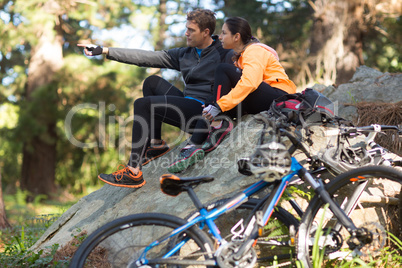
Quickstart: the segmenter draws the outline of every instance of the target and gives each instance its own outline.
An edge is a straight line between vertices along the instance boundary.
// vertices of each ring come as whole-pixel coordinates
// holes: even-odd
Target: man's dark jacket
[[[115,48],[109,48],[109,53],[107,57],[109,59],[124,63],[136,65],[142,67],[165,68],[173,69],[181,72],[185,83],[184,95],[190,97],[195,98],[204,102],[210,102],[213,94],[214,75],[215,69],[220,62],[232,63],[231,58],[232,54],[232,50],[223,49],[220,41],[217,36],[213,36],[214,41],[210,46],[202,50],[200,58],[194,47],[183,47],[160,51],[148,51],[137,49]]]

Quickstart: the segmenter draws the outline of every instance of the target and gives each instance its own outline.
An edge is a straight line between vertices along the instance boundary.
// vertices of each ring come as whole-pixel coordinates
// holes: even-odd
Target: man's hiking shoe
[[[168,167],[168,171],[173,173],[177,173],[182,171],[186,169],[198,161],[204,158],[204,151],[200,148],[196,146],[192,146],[192,147],[185,149],[183,148],[180,152],[178,157],[175,162]]]
[[[233,123],[229,121],[223,119],[221,127],[217,129],[213,127],[208,136],[206,140],[202,146],[202,148],[205,152],[209,152],[213,150],[221,143],[225,136],[227,136],[233,128]]]
[[[133,168],[129,166],[125,166],[125,167],[116,171],[111,174],[101,174],[97,177],[104,182],[111,185],[121,187],[135,188],[139,188],[143,186],[146,182],[143,178],[142,172],[140,171],[139,170],[138,174],[134,174]],[[122,164],[118,167],[123,166]]]
[[[147,164],[151,161],[162,156],[168,152],[170,151],[170,149],[168,145],[167,145],[165,141],[163,141],[159,144],[151,144],[147,149],[144,156],[142,164],[143,166]]]

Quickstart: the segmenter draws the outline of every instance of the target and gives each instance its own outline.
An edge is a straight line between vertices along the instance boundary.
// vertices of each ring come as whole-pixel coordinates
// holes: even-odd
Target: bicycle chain
[[[270,237],[267,239],[271,240],[274,240],[282,238],[289,238],[289,235],[279,235],[281,236],[276,236]],[[260,237],[259,236],[258,241],[266,241],[267,237],[266,239],[266,237]]]
[[[213,254],[217,251],[215,250],[216,251],[211,251],[200,253],[195,253],[187,255],[184,257],[187,258],[200,257],[204,255],[215,255]],[[292,263],[290,260],[289,262],[287,262],[271,266],[264,266],[264,268],[277,268],[282,267],[288,265]],[[268,239],[274,239],[287,238],[290,236],[286,235],[282,235],[278,236],[271,237]],[[172,256],[165,259],[182,259],[184,258],[180,258],[180,256]],[[261,241],[265,241],[267,239],[263,237],[259,237],[257,240]]]
[[[286,262],[278,264],[271,266],[264,266],[264,268],[277,268],[287,266],[293,263],[291,261],[287,261],[289,262]]]
[[[204,255],[213,254],[217,251],[211,251],[213,252],[196,253],[191,254],[187,255],[186,254],[186,258],[199,257]],[[292,261],[287,261],[289,262],[286,262],[270,266],[264,266],[264,268],[278,268],[290,265],[291,263],[292,265]],[[180,259],[180,257],[178,256],[174,256],[170,257],[165,259]],[[181,259],[183,259],[182,257]]]

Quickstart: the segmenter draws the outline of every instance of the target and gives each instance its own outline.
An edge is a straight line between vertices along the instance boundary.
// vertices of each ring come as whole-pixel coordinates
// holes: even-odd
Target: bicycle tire
[[[136,266],[131,266],[134,260],[138,259],[143,249],[158,238],[187,223],[185,220],[172,215],[157,213],[142,213],[122,217],[104,225],[88,236],[76,251],[70,263],[70,268],[91,267],[138,267]],[[169,242],[169,239],[154,248],[155,251],[148,252],[147,257],[158,258],[162,258],[167,249],[172,249],[172,240],[177,242],[178,237],[184,236],[191,238],[185,245],[180,252],[180,258],[185,259],[184,254],[194,254],[194,250],[198,253],[197,256],[202,259],[209,259],[213,256],[205,254],[205,252],[211,253],[213,248],[213,243],[205,232],[204,232],[197,226],[193,226],[180,234],[175,236]],[[167,265],[163,267],[180,267],[177,265]],[[141,248],[138,252],[134,252],[138,246]],[[194,259],[194,255],[188,258]],[[146,267],[155,267],[150,265]],[[134,244],[139,242],[139,245]]]
[[[332,198],[340,204],[345,204],[344,200],[351,199],[350,194],[357,186],[364,187],[372,192],[387,192],[384,196],[392,196],[388,200],[393,200],[395,204],[374,204],[373,196],[369,199],[367,203],[359,203],[365,199],[359,195],[356,202],[352,204],[349,216],[353,221],[357,227],[365,227],[372,231],[374,235],[372,243],[364,247],[353,252],[345,246],[348,234],[343,227],[338,233],[331,231],[338,240],[338,244],[333,240],[327,240],[325,250],[331,253],[326,252],[325,257],[328,260],[336,257],[336,253],[341,258],[347,256],[353,256],[357,254],[364,260],[366,256],[374,256],[381,248],[381,244],[385,243],[386,239],[382,239],[386,236],[383,220],[379,216],[376,220],[375,208],[380,209],[385,207],[391,210],[391,206],[397,206],[399,201],[391,198],[393,196],[397,197],[401,191],[402,177],[402,173],[398,170],[394,168],[382,166],[366,166],[346,172],[337,176],[325,186]],[[337,228],[337,221],[330,210],[323,211],[325,204],[317,195],[311,201],[303,216],[299,227],[296,245],[297,254],[297,258],[303,263],[304,267],[313,267],[313,263],[317,258],[313,259],[312,246],[314,239],[315,231],[321,219],[323,219],[323,224],[322,228],[328,230]],[[352,211],[357,210],[356,205],[360,209],[364,209],[364,213],[359,214],[368,216],[362,219],[356,212],[353,216]],[[332,253],[328,241],[333,242]],[[318,245],[321,251],[323,249],[322,245]],[[319,240],[318,244],[324,240]],[[386,210],[382,209],[382,213]]]
[[[291,238],[288,237],[291,228],[297,230],[300,222],[290,212],[279,206],[276,206],[274,211],[262,235],[258,241],[255,248],[258,254],[257,258],[257,262],[260,266],[271,262],[278,259],[288,261],[291,257],[288,251],[294,251],[294,245],[289,244],[280,246],[278,245],[273,248],[273,246],[269,244],[263,244],[272,236],[283,235],[283,238],[278,238],[276,242],[280,243]],[[235,209],[216,219],[214,221],[220,231],[223,238],[228,239],[232,236],[231,228],[242,219],[243,219],[245,226],[255,211],[260,209],[264,203],[259,202],[262,200],[255,198],[251,198]],[[211,210],[220,206],[230,200],[230,198],[225,198],[210,203],[206,206],[207,210]],[[195,211],[185,218],[188,220],[199,216],[199,212]]]

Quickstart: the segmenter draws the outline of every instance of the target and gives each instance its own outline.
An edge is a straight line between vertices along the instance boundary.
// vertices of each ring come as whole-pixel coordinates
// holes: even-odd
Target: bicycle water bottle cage
[[[284,145],[280,143],[274,141],[268,143],[257,146],[255,152],[248,158],[243,158],[238,161],[238,168],[239,172],[245,175],[254,175],[258,178],[263,179],[269,182],[280,179],[290,171],[291,163],[291,157],[288,151]]]

